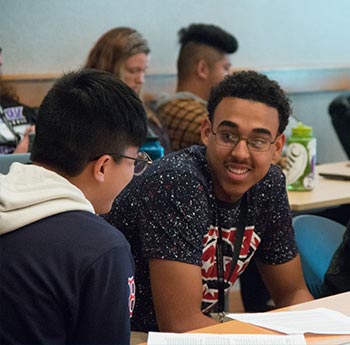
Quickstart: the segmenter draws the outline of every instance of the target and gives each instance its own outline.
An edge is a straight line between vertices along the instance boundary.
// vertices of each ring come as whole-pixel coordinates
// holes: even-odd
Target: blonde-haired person
[[[113,73],[123,81],[140,96],[142,87],[144,83],[150,57],[150,48],[145,38],[135,29],[127,27],[116,27],[104,33],[97,41],[90,51],[84,67],[97,69]],[[160,121],[151,109],[145,106],[148,118],[148,126],[159,139],[167,154],[170,150],[170,145],[168,136],[165,129]]]

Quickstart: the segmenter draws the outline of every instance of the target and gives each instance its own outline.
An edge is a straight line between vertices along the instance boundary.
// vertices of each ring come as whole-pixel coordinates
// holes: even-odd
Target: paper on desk
[[[227,317],[252,324],[271,329],[288,334],[308,333],[325,334],[350,334],[350,317],[333,310],[325,308],[318,308],[314,309],[299,311],[273,312],[263,313],[228,314],[226,314]]]
[[[277,335],[255,334],[209,334],[197,333],[199,334],[191,333],[192,334],[187,333],[183,334],[173,333],[149,332],[148,336],[147,345],[307,345],[303,335]]]

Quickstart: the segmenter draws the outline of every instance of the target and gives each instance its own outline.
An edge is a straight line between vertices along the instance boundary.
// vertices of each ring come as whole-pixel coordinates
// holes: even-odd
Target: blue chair
[[[302,267],[306,283],[312,295],[316,298],[320,297],[321,289],[324,282],[325,273],[327,272],[332,258],[336,250],[342,241],[343,235],[346,229],[345,226],[335,221],[323,217],[312,215],[300,215],[293,218],[293,224],[295,232],[295,235],[301,259]]]
[[[30,164],[30,153],[20,153],[16,154],[0,154],[0,173],[3,174],[7,174],[9,170],[12,163],[14,162],[18,162],[26,164]]]

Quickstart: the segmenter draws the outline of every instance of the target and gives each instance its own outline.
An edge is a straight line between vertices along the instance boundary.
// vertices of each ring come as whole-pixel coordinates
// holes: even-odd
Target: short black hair
[[[32,149],[31,158],[33,162],[45,164],[69,176],[75,176],[82,172],[92,158],[100,156],[105,153],[123,153],[128,146],[139,146],[145,141],[146,131],[146,114],[141,101],[135,92],[111,73],[92,69],[86,69],[71,72],[58,79],[44,99],[39,109],[35,137]]]
[[[266,75],[253,71],[237,71],[227,77],[211,90],[208,102],[208,111],[210,120],[212,123],[216,106],[221,102],[223,98],[230,97],[235,97],[260,102],[276,109],[279,115],[279,127],[278,134],[283,133],[288,123],[289,116],[292,112],[289,99],[285,93],[277,82],[269,79]]]
[[[186,28],[183,28],[178,31],[179,42],[181,46],[183,46],[190,42],[193,42],[201,44],[207,45],[223,52],[230,54],[234,53],[238,48],[238,43],[235,37],[229,33],[219,27],[215,25],[197,23],[194,24],[192,24]]]

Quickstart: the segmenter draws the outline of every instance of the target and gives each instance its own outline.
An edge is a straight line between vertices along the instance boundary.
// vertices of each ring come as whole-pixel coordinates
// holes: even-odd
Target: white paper
[[[227,317],[237,320],[274,330],[288,334],[308,333],[323,334],[350,334],[350,317],[330,309],[324,308],[318,308],[302,311],[271,312],[265,313],[255,313],[233,314],[226,314]]]
[[[148,337],[147,345],[307,345],[303,335],[277,335],[255,334],[220,334],[188,333],[181,333],[183,334],[173,333],[149,332]]]

